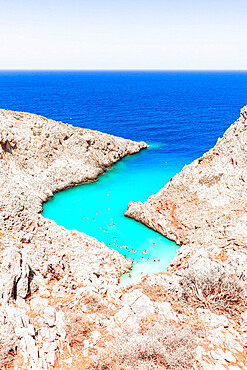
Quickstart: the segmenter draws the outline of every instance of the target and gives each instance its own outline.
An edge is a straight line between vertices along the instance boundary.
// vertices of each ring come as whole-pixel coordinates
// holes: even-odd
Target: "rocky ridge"
[[[110,284],[117,284],[120,276],[131,268],[132,260],[127,260],[119,253],[110,249],[95,239],[77,231],[69,231],[40,215],[42,203],[49,199],[57,191],[90,181],[94,181],[112,165],[123,157],[137,152],[146,147],[145,143],[138,143],[87,129],[78,128],[29,113],[15,112],[1,109],[0,115],[0,272],[1,277],[0,292],[2,306],[0,321],[4,323],[3,331],[12,333],[9,337],[21,348],[25,358],[24,368],[40,369],[47,368],[54,364],[57,346],[55,338],[63,338],[65,322],[62,325],[62,315],[46,302],[42,310],[41,296],[62,295],[80,286],[96,292],[105,292]],[[35,296],[43,315],[50,316],[38,332],[31,323],[29,318]],[[53,330],[53,340],[49,339],[49,327]],[[27,305],[27,300],[32,296],[31,305]],[[51,292],[46,288],[53,282]]]
[[[130,202],[125,215],[141,222],[180,245],[186,244],[195,245],[216,245],[220,247],[231,247],[246,248],[246,235],[247,216],[246,212],[247,196],[247,170],[246,166],[247,160],[247,106],[241,110],[240,118],[227,130],[222,138],[218,140],[214,148],[210,150],[191,164],[184,167],[181,172],[172,178],[157,194],[150,196],[146,202]]]
[[[246,307],[247,265],[247,216],[246,212],[247,196],[247,172],[246,168],[247,158],[247,105],[241,111],[239,119],[233,123],[212,149],[189,165],[184,166],[181,172],[177,174],[156,194],[151,196],[144,202],[130,202],[125,215],[134,219],[157,231],[181,246],[177,254],[168,267],[168,274],[172,274],[171,286],[175,287],[180,302],[194,305],[196,316],[202,308],[208,312],[212,321],[215,313],[226,313],[232,310],[232,316],[236,321],[232,320],[232,324],[236,329],[239,324],[243,325],[244,311]],[[207,356],[201,360],[200,364],[204,369],[235,368],[246,369],[246,361],[235,360],[236,367],[229,363],[215,364],[218,355],[210,354],[214,346],[220,344],[220,340],[211,341],[216,332],[209,337],[209,347],[204,343],[202,353]],[[149,277],[152,284],[164,284],[164,276]],[[239,331],[243,349],[246,345],[246,337],[245,330],[242,326]],[[229,323],[225,326],[224,335],[221,329],[221,338],[225,340],[231,331]],[[233,297],[237,298],[243,295],[241,308],[233,302]],[[239,290],[234,291],[235,283],[239,286]]]
[[[166,187],[143,204],[139,202],[130,204],[128,214],[182,245],[167,272],[145,276],[141,283],[122,288],[117,285],[119,275],[131,268],[131,262],[95,239],[76,231],[70,231],[41,216],[42,203],[51,197],[56,191],[88,181],[93,181],[110,166],[125,155],[134,153],[146,147],[146,143],[137,143],[86,129],[77,128],[41,117],[33,114],[0,110],[0,337],[0,368],[23,369],[92,369],[143,369],[192,369],[196,370],[247,369],[247,322],[246,299],[247,261],[244,242],[244,182],[239,176],[244,176],[245,142],[245,120],[247,125],[247,108],[243,108],[238,122],[233,124],[215,148],[174,177]],[[224,189],[229,187],[231,191],[224,197]],[[238,230],[239,225],[243,233]]]

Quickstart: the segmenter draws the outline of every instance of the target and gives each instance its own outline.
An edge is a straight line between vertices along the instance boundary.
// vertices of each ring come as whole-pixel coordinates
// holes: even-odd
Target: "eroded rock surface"
[[[31,114],[0,110],[0,369],[12,360],[8,367],[16,370],[73,369],[83,370],[104,369],[196,369],[247,369],[247,310],[247,257],[245,245],[247,220],[245,212],[247,172],[245,168],[247,143],[247,107],[244,107],[238,121],[232,125],[215,147],[176,176],[157,194],[150,197],[146,203],[130,203],[127,214],[182,245],[169,266],[168,272],[144,276],[141,283],[130,285],[124,288],[117,285],[119,276],[131,267],[132,262],[95,239],[77,231],[70,231],[41,216],[42,203],[51,197],[56,191],[89,181],[93,181],[110,166],[124,156],[136,152],[146,147],[146,143],[138,143],[93,131],[74,127]]]
[[[200,368],[207,369],[233,368],[246,369],[247,365],[241,354],[245,353],[244,346],[246,342],[245,312],[247,291],[247,215],[246,211],[247,199],[247,107],[242,108],[240,116],[217,142],[215,147],[189,165],[185,166],[180,173],[176,175],[156,194],[149,197],[146,202],[130,202],[125,215],[134,219],[157,231],[181,246],[177,254],[168,267],[168,273],[149,277],[147,281],[151,284],[151,292],[155,290],[158,285],[176,292],[176,296],[179,302],[183,302],[192,315],[203,321],[210,333],[197,349]],[[225,315],[234,319],[229,321]],[[233,332],[233,327],[238,328]],[[237,353],[237,359],[233,356]],[[235,340],[237,344],[234,349]]]
[[[179,244],[209,245],[226,246],[246,247],[247,214],[246,216],[247,192],[247,107],[244,107],[238,120],[230,126],[222,138],[218,140],[214,148],[210,150],[191,164],[184,167],[181,172],[172,178],[169,183],[156,194],[149,197],[145,203],[131,201],[125,215],[134,218]]]
[[[66,230],[40,215],[42,203],[50,198],[57,191],[90,181],[94,181],[112,165],[123,157],[137,152],[146,147],[145,143],[139,143],[90,130],[75,127],[32,114],[5,110],[0,110],[0,296],[3,309],[0,314],[5,317],[6,325],[14,327],[16,342],[24,355],[24,368],[41,369],[54,365],[59,338],[65,339],[63,318],[55,308],[49,305],[44,308],[44,325],[39,322],[40,332],[31,326],[28,316],[30,308],[26,300],[31,296],[37,300],[35,312],[39,313],[43,308],[36,308],[45,297],[65,295],[80,286],[87,287],[88,291],[106,292],[109,284],[117,284],[119,276],[131,268],[132,261],[126,259],[116,251],[110,249],[95,239],[79,232]],[[47,288],[52,283],[52,290]],[[21,309],[15,308],[16,303]]]
[[[74,275],[77,283],[82,283],[86,279],[90,281],[96,279],[100,280],[100,276],[113,281],[117,277],[130,266],[130,262],[125,260],[121,255],[82,233],[68,231],[49,220],[44,219],[39,213],[42,209],[42,203],[48,199],[59,190],[89,181],[93,181],[109,167],[123,157],[129,154],[133,154],[146,147],[146,143],[138,143],[87,129],[76,128],[70,125],[57,122],[32,114],[0,110],[0,231],[1,235],[0,246],[4,248],[10,247],[21,248],[25,247],[25,260],[33,271],[33,276],[39,272],[44,278],[61,278],[65,276]],[[9,268],[15,270],[15,275],[12,279],[25,279],[17,275],[25,272],[20,270],[20,256],[17,251],[12,250],[12,254],[16,253],[18,258],[13,257]],[[19,265],[12,267],[13,263]]]

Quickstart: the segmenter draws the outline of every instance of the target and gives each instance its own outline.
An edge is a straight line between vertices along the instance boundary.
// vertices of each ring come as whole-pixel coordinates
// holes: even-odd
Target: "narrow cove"
[[[171,260],[175,256],[178,246],[158,233],[135,221],[124,216],[129,201],[146,200],[149,195],[158,191],[174,174],[174,163],[164,161],[161,169],[161,163],[155,166],[155,158],[159,152],[160,144],[152,144],[149,148],[135,155],[126,157],[111,168],[95,182],[85,184],[59,192],[51,199],[43,205],[43,216],[52,220],[68,229],[75,229],[94,237],[98,240],[103,242],[109,247],[134,260],[132,271],[122,276],[120,280],[120,284],[139,281],[143,275],[148,273],[164,271]]]

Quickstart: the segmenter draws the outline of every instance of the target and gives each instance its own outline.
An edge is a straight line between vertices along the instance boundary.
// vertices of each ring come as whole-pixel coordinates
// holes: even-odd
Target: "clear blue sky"
[[[241,0],[58,0],[0,0],[0,69],[247,69],[247,50],[246,46],[247,28],[247,0]]]

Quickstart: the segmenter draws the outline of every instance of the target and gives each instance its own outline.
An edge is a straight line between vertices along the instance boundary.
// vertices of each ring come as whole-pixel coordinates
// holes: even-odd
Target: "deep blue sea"
[[[149,148],[136,155],[128,157],[119,162],[96,182],[84,185],[55,194],[54,198],[44,205],[43,215],[70,229],[77,229],[95,237],[135,261],[131,279],[128,274],[121,281],[126,282],[145,273],[163,271],[176,253],[177,245],[144,226],[123,216],[129,201],[146,200],[148,196],[158,191],[175,174],[185,166],[211,148],[232,122],[238,118],[241,107],[247,104],[247,72],[125,72],[121,71],[107,72],[99,71],[81,72],[1,71],[0,76],[0,108],[34,113],[77,126],[89,128],[135,140],[143,140],[150,144]]]

